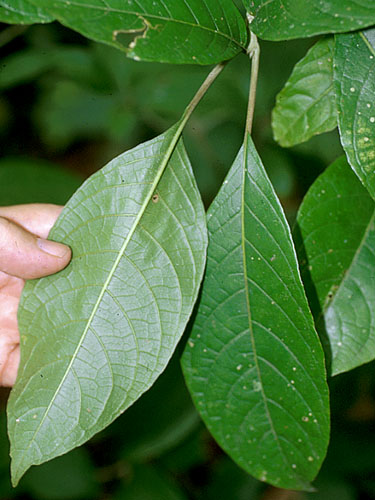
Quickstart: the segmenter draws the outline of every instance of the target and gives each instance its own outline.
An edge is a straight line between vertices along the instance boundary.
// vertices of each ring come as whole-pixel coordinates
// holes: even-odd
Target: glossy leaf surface
[[[250,27],[260,38],[268,40],[286,40],[313,36],[318,34],[350,31],[363,28],[375,24],[375,5],[372,1],[354,0],[313,0],[309,1],[293,0],[247,0],[243,3],[255,18]]]
[[[109,44],[126,51],[128,56],[137,60],[197,64],[210,64],[230,59],[246,47],[247,33],[244,21],[232,0],[217,0],[213,1],[189,0],[184,2],[172,0],[145,0],[141,2],[134,0],[123,1],[117,0],[77,0],[73,3],[69,0],[57,0],[52,3],[48,0],[31,0],[35,5],[44,8],[64,25],[76,30],[91,39]]]
[[[337,124],[337,115],[333,82],[333,38],[329,37],[319,41],[311,48],[303,59],[297,63],[290,77],[276,99],[276,105],[272,114],[272,124],[275,140],[285,147],[289,147],[308,140],[313,136],[334,129]]]
[[[0,21],[7,23],[21,24],[44,23],[52,21],[53,17],[44,9],[40,7],[36,7],[30,0],[0,0]]]
[[[71,246],[73,253],[72,262],[65,270],[53,276],[27,283],[20,303],[19,324],[21,339],[21,367],[8,404],[8,424],[11,446],[13,483],[17,482],[30,465],[44,462],[81,444],[107,425],[149,388],[166,366],[187,323],[198,292],[205,262],[206,235],[205,214],[184,147],[179,140],[182,127],[178,124],[162,135],[119,156],[85,182],[68,203],[50,234],[51,239],[61,241]]]
[[[187,383],[197,408],[209,429],[222,448],[245,470],[259,479],[284,488],[306,489],[317,472],[326,452],[329,430],[328,394],[322,348],[314,328],[299,274],[291,236],[284,214],[249,136],[208,212],[209,245],[206,275],[199,307],[192,333],[183,356],[183,367]]]
[[[373,98],[375,91],[375,28],[364,32],[335,36],[334,74],[339,117],[339,128],[341,141],[348,159],[349,163],[371,195],[375,200],[375,103]]]
[[[375,203],[350,168],[345,159],[341,158],[329,167],[315,182],[308,192],[299,210],[296,231],[298,253],[302,264],[302,274],[307,287],[308,294],[312,301],[312,307],[318,328],[323,336],[328,336],[332,375],[351,369],[375,358]]]

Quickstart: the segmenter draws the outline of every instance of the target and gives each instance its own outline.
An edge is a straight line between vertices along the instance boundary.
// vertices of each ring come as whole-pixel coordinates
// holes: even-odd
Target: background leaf
[[[137,60],[179,63],[211,64],[230,59],[246,47],[247,33],[244,20],[231,0],[189,0],[185,2],[154,0],[145,0],[141,3],[134,0],[130,0],[125,4],[116,0],[108,0],[104,3],[100,0],[78,0],[73,3],[68,0],[57,0],[51,4],[50,0],[31,0],[35,5],[44,8],[64,25],[76,30],[91,39],[112,45],[126,51],[128,56]]]
[[[0,205],[4,206],[7,205],[27,203],[44,203],[65,204],[74,191],[79,187],[83,180],[79,175],[72,173],[67,170],[46,161],[28,159],[21,157],[13,157],[0,159]]]
[[[308,140],[314,135],[334,129],[337,125],[337,115],[333,82],[333,53],[334,41],[330,36],[319,41],[311,48],[303,59],[297,63],[290,77],[276,99],[276,105],[272,113],[272,124],[275,140],[285,147],[289,147]]]
[[[245,5],[255,18],[251,25],[251,30],[263,39],[276,41],[307,37],[319,34],[342,32],[360,29],[375,24],[375,3],[359,0],[325,0],[324,2],[315,0],[304,2],[297,0],[246,0]]]
[[[375,358],[375,204],[346,162],[345,158],[341,158],[333,164],[317,179],[308,192],[299,210],[295,232],[297,239],[297,249],[302,265],[302,273],[319,331],[324,336],[328,336],[332,374],[336,374],[356,367]]]
[[[8,421],[11,446],[13,483],[17,482],[30,465],[44,462],[79,445],[106,426],[149,388],[166,366],[185,327],[197,296],[205,261],[206,233],[204,211],[187,156],[181,142],[174,148],[182,130],[178,123],[164,134],[121,155],[86,181],[70,200],[50,234],[52,239],[64,242],[72,247],[73,259],[69,267],[56,275],[27,283],[21,301],[19,312],[19,324],[21,339],[21,367],[8,404]]]
[[[339,117],[338,121],[341,141],[349,163],[371,195],[375,200],[375,105],[374,101],[375,85],[375,28],[367,31],[352,34],[336,35],[335,40],[334,71],[335,84]]]
[[[149,465],[145,465],[141,466],[133,467],[131,480],[124,483],[122,487],[116,492],[113,498],[115,500],[186,500],[187,498],[183,492],[175,485],[171,478],[168,477],[156,468]]]
[[[244,469],[259,479],[284,488],[304,489],[315,476],[325,455],[329,433],[328,398],[322,349],[315,331],[299,275],[289,229],[280,205],[249,137],[234,163],[220,191],[208,212],[209,246],[206,276],[196,320],[183,357],[183,367],[188,386],[204,421],[220,445]]]
[[[45,23],[52,21],[53,17],[43,8],[34,6],[29,0],[0,0],[0,21],[7,23],[22,24]]]
[[[200,422],[199,416],[192,402],[185,385],[181,370],[180,361],[181,354],[178,348],[166,369],[151,388],[108,428],[95,438],[96,442],[106,440],[103,445],[113,450],[117,447],[120,453],[111,452],[113,461],[124,459],[133,463],[148,462],[156,459],[173,449],[186,439],[196,430]],[[152,419],[145,420],[145,415],[152,415]]]
[[[26,489],[31,495],[39,500],[78,500],[98,497],[98,485],[95,479],[95,468],[87,451],[83,447],[72,451],[68,454],[51,461],[39,467],[34,467],[30,469],[22,482],[22,487]]]

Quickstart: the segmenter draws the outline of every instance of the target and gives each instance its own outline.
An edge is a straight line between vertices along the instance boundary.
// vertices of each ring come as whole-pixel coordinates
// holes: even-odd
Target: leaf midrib
[[[247,276],[246,248],[245,243],[246,240],[245,235],[245,212],[244,208],[245,204],[245,182],[247,158],[247,152],[249,140],[249,135],[247,132],[245,136],[243,159],[244,164],[243,167],[242,190],[241,211],[241,242],[243,265],[244,286],[245,290],[246,304],[250,336],[254,357],[254,362],[260,385],[260,390],[270,428],[285,463],[287,464],[288,462],[280,444],[273,422],[268,405],[267,399],[264,391],[261,373],[260,369],[252,324],[252,318],[250,300],[249,288]]]
[[[375,208],[373,213],[369,220],[368,224],[358,247],[354,254],[351,262],[349,267],[343,276],[340,282],[336,287],[337,287],[334,292],[334,296],[324,305],[322,312],[319,318],[324,315],[325,316],[328,310],[333,307],[336,300],[339,292],[342,288],[348,279],[351,274],[352,269],[356,263],[359,257],[359,255],[367,239],[368,235],[371,230],[375,220]]]
[[[239,41],[232,37],[220,31],[216,31],[210,28],[203,25],[191,23],[182,20],[160,16],[154,14],[150,14],[143,12],[129,11],[111,8],[109,7],[103,7],[92,5],[84,5],[77,3],[73,1],[70,1],[69,4],[70,5],[84,9],[90,9],[126,15],[133,15],[142,20],[142,17],[145,17],[161,21],[168,22],[173,22],[188,26],[192,28],[198,28],[209,32],[215,35],[219,35],[227,39],[242,49],[245,49],[245,45],[242,45]],[[148,27],[138,29],[140,30],[135,31],[142,31]],[[62,4],[67,3],[60,0]],[[130,30],[129,32],[134,32],[134,30]],[[122,32],[126,33],[127,29]]]

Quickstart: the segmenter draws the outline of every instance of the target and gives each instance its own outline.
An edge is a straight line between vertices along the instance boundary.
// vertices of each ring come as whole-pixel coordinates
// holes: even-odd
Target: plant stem
[[[217,64],[208,75],[186,108],[183,114],[181,121],[182,129],[190,117],[192,113],[196,107],[211,85],[219,75],[224,68],[227,63],[227,61]]]
[[[251,134],[254,112],[256,93],[259,65],[259,60],[260,50],[256,35],[250,31],[251,37],[247,53],[251,61],[251,73],[248,104],[246,123],[246,133]]]
[[[4,46],[18,36],[25,32],[28,27],[29,26],[23,26],[17,25],[15,26],[11,26],[3,30],[0,35],[0,48]]]

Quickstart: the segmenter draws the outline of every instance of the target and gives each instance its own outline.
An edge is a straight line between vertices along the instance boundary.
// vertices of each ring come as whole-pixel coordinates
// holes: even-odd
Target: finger
[[[0,207],[0,216],[8,219],[18,224],[28,231],[42,238],[47,238],[50,231],[53,225],[64,207],[51,204],[36,204],[28,204]]]
[[[19,337],[17,321],[17,311],[19,302],[19,298],[24,284],[23,280],[0,273],[0,296],[1,312],[0,335],[0,386],[12,386],[16,379],[19,361]]]
[[[1,351],[0,360],[0,386],[7,387],[12,387],[16,380],[20,359],[20,349],[19,344],[15,344],[9,345],[3,342],[0,337],[0,347]]]
[[[24,279],[33,279],[49,275],[57,272],[64,268],[69,263],[71,256],[71,252],[69,247],[60,243],[55,242],[40,238],[29,232],[20,226],[0,216],[0,270],[11,275]]]

